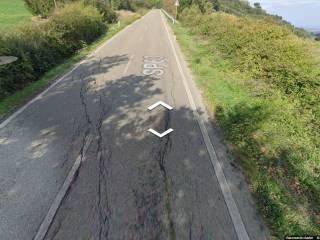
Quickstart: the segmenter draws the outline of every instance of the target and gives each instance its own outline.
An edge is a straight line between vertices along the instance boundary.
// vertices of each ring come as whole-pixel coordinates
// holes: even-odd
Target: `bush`
[[[134,5],[132,1],[130,0],[123,0],[119,1],[119,7],[117,8],[131,11],[135,11]]]
[[[99,13],[96,8],[92,6],[88,6],[84,7],[81,3],[73,3],[75,4],[70,4],[56,13],[52,16],[49,23],[47,24],[50,30],[59,34],[64,41],[64,45],[67,47],[73,47],[73,51],[82,47],[83,47],[83,44],[89,43],[96,39],[99,36],[106,30],[106,26],[103,22],[102,16]]]
[[[117,21],[118,17],[117,13],[113,10],[109,2],[110,1],[102,0],[84,0],[83,2],[87,5],[91,5],[96,7],[102,15],[104,20],[105,21],[109,23],[113,23]]]
[[[76,0],[24,0],[25,4],[32,14],[39,15],[43,17],[48,17],[52,11],[55,7],[55,3],[58,5],[56,6],[60,6],[63,4],[74,1]]]
[[[133,1],[134,9],[144,9],[157,8],[161,8],[162,4],[162,1],[160,0],[135,0]]]
[[[25,0],[25,3],[27,7],[30,11],[31,12],[36,15],[40,15],[46,17],[44,16],[48,16],[51,11],[54,7],[54,1],[42,0]]]
[[[315,56],[314,44],[311,40],[298,37],[291,26],[281,24],[270,17],[258,18],[241,17],[224,13],[201,14],[199,7],[194,6],[184,10],[180,16],[181,24],[201,43],[198,55],[192,57],[200,63],[194,69],[202,68],[202,62],[209,63],[201,73],[200,79],[206,94],[216,110],[216,117],[233,152],[246,171],[251,183],[251,188],[258,199],[258,206],[270,225],[274,235],[280,239],[287,235],[295,235],[316,234],[320,232],[320,130],[320,80],[319,61]]]
[[[266,82],[276,88],[280,89],[285,95],[289,95],[300,100],[303,105],[311,105],[320,100],[317,96],[319,91],[319,71],[317,71],[317,63],[314,58],[310,57],[311,44],[307,41],[296,36],[291,28],[277,24],[274,20],[267,17],[262,19],[253,19],[246,17],[239,17],[223,13],[217,13],[201,15],[195,6],[184,11],[181,15],[182,22],[190,27],[194,33],[204,36],[210,41],[212,47],[212,51],[217,51],[225,58],[230,60],[236,68],[249,74],[255,79]],[[306,97],[306,93],[315,97]]]
[[[105,8],[102,12],[104,21],[108,23],[115,23],[117,21],[119,16],[118,15],[115,11],[110,8]]]
[[[0,66],[0,99],[22,88],[31,82],[36,80],[47,71],[54,66],[61,62],[66,58],[71,56],[77,50],[83,47],[94,40],[106,31],[106,27],[99,12],[94,7],[86,6],[86,7],[79,3],[74,3],[67,5],[55,13],[47,22],[37,25],[24,26],[13,32],[8,32],[0,37],[0,55],[10,55],[18,57],[18,61],[12,64]]]

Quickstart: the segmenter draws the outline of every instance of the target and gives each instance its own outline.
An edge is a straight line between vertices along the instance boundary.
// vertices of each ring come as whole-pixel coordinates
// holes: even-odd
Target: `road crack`
[[[161,142],[159,151],[157,152],[157,156],[156,158],[158,162],[158,165],[160,169],[164,184],[165,188],[165,202],[166,212],[169,223],[169,236],[171,240],[172,240],[176,239],[176,235],[175,230],[174,223],[172,215],[172,209],[170,201],[170,189],[169,178],[166,170],[165,163],[166,157],[170,150],[171,150],[172,145],[172,141],[170,134],[163,138]],[[168,129],[170,125],[170,113],[166,111],[164,120],[165,122],[165,129]]]

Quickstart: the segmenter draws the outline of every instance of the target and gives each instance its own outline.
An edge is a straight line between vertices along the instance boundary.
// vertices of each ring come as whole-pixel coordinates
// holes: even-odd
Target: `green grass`
[[[5,117],[11,112],[18,106],[24,103],[31,98],[54,80],[71,68],[74,64],[78,62],[100,45],[106,41],[117,33],[125,27],[141,17],[140,13],[135,15],[122,18],[120,26],[116,23],[109,26],[108,32],[93,43],[80,51],[75,55],[61,64],[57,66],[49,71],[41,78],[37,81],[33,82],[23,89],[17,92],[12,95],[5,98],[4,100],[0,101],[0,119]]]
[[[0,30],[3,29],[7,28],[14,27],[21,24],[30,23],[31,21],[32,14],[27,10],[24,4],[23,0],[0,0]]]
[[[320,185],[313,173],[317,169],[320,156],[317,138],[320,134],[309,130],[303,115],[297,119],[295,104],[284,96],[281,92],[274,89],[270,89],[265,83],[252,80],[249,76],[233,67],[232,63],[213,51],[211,43],[191,34],[186,27],[177,24],[172,26],[197,83],[203,91],[208,106],[215,114],[216,118],[224,133],[225,138],[238,163],[242,166],[250,182],[250,187],[256,198],[259,209],[268,224],[275,239],[283,239],[284,235],[297,234],[320,234],[320,201],[319,197]]]

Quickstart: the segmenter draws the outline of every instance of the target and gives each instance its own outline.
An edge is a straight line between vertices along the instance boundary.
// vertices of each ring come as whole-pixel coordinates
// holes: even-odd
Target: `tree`
[[[42,17],[48,17],[52,10],[58,6],[60,4],[62,4],[67,2],[76,1],[74,0],[24,0],[25,3],[27,7],[30,11],[32,13],[35,15],[39,15]]]
[[[45,0],[25,0],[25,3],[28,9],[35,15],[39,15],[43,17],[47,17],[52,9],[54,8],[55,4],[56,3],[52,0],[51,1]]]
[[[117,13],[113,10],[118,8],[118,3],[117,1],[109,0],[83,0],[84,3],[88,5],[92,5],[97,8],[102,15],[105,22],[111,23],[117,21],[118,15],[117,17]]]
[[[221,8],[220,1],[218,0],[211,0],[213,7],[214,10],[216,11],[220,11],[220,6]]]
[[[175,9],[175,0],[163,0],[162,4],[164,9],[170,13],[172,15],[174,15],[176,10]]]
[[[213,8],[214,10],[213,1],[205,0],[193,0],[192,3],[193,4],[195,4],[200,10],[203,14],[205,13],[212,12]]]
[[[255,2],[254,5],[255,8],[258,9],[262,9],[261,4],[259,2]]]

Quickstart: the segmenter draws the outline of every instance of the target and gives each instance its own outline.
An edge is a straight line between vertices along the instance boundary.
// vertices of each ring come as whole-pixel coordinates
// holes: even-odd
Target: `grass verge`
[[[23,89],[18,91],[12,95],[5,98],[4,100],[0,101],[0,119],[4,118],[16,108],[24,103],[38,93],[43,89],[73,66],[74,64],[78,62],[100,45],[109,39],[128,25],[138,19],[143,15],[139,14],[132,14],[124,17],[120,17],[120,25],[116,23],[109,25],[109,31],[93,43],[84,48],[72,57],[55,67],[49,71],[42,77],[37,81],[33,82],[27,86]]]
[[[24,4],[23,0],[1,0],[0,3],[0,30],[6,28],[13,27],[20,24],[23,24],[31,22],[31,19],[32,15],[26,8]]]
[[[310,131],[303,117],[297,119],[296,104],[285,97],[281,92],[274,89],[269,89],[264,83],[251,80],[249,76],[233,67],[231,63],[211,49],[211,43],[191,34],[186,27],[177,24],[171,25],[197,83],[203,91],[206,100],[209,107],[215,114],[216,118],[224,133],[225,139],[231,151],[242,167],[250,183],[250,187],[256,198],[259,209],[268,224],[275,239],[282,239],[287,235],[320,234],[320,201],[319,197],[320,189],[319,183],[313,173],[318,169],[319,149],[317,145],[317,133]]]

